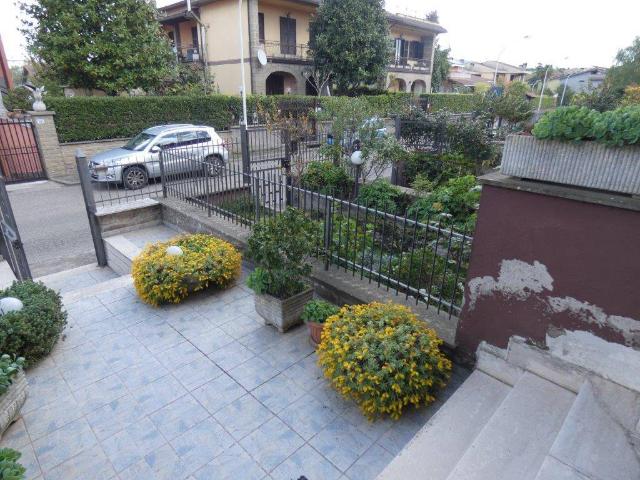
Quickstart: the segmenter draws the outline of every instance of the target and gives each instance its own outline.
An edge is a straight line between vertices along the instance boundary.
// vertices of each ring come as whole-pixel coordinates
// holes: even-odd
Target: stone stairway
[[[640,372],[640,353],[629,348],[605,342],[582,332],[567,332],[565,339],[549,339],[550,350],[545,351],[526,344],[522,338],[514,337],[505,351],[485,344],[479,348],[477,368],[429,422],[379,476],[378,480],[422,479],[429,480],[640,480],[640,394],[634,383]],[[604,357],[601,366],[611,362],[619,367],[622,358],[625,362],[626,377],[617,370],[595,372],[588,367],[596,356]]]

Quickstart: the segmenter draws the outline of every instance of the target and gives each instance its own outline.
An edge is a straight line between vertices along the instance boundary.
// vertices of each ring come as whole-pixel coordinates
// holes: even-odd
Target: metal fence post
[[[244,182],[245,185],[250,183],[250,154],[248,133],[247,126],[241,123],[240,128],[241,149],[242,161],[242,167]]]
[[[290,132],[286,128],[283,132],[285,142],[285,155],[282,161],[282,166],[285,172],[285,204],[287,207],[292,205],[292,188],[291,165],[291,149]]]
[[[159,164],[160,174],[162,189],[162,194],[163,198],[167,198],[167,194],[166,177],[164,165],[164,159],[165,153],[162,151],[160,151],[159,156]]]
[[[32,276],[24,248],[15,219],[6,187],[4,177],[0,177],[0,221],[1,239],[5,247],[0,250],[4,254],[18,281],[31,280]]]
[[[325,270],[329,270],[329,268],[331,257],[331,249],[333,221],[333,202],[329,200],[328,194],[325,198],[325,207],[324,234],[324,240],[325,262]],[[320,200],[318,198],[318,203]]]
[[[397,162],[394,162],[392,166],[391,177],[391,185],[398,185],[400,180],[399,175],[399,167]],[[400,115],[395,115],[395,137],[398,142],[401,138],[401,119]]]
[[[107,266],[107,259],[106,252],[102,238],[101,232],[96,215],[96,209],[86,155],[81,151],[77,150],[75,158],[78,172],[90,228],[98,265],[102,267]]]

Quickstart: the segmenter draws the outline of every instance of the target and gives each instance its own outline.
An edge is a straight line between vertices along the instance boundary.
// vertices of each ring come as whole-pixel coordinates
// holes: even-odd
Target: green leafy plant
[[[441,341],[431,329],[405,306],[391,303],[387,304],[374,302],[366,305],[344,306],[337,315],[332,316],[326,321],[318,350],[319,362],[325,375],[340,394],[355,401],[366,416],[371,419],[385,415],[397,420],[409,406],[417,407],[434,402],[437,391],[446,385],[451,369],[451,363],[440,350]]]
[[[25,365],[25,359],[22,357],[15,357],[4,353],[0,358],[0,396],[2,396],[9,388],[14,378]]]
[[[359,204],[372,208],[391,213],[397,213],[397,200],[402,196],[402,191],[385,179],[379,179],[370,183],[362,185],[360,188],[357,200]]]
[[[324,323],[328,318],[339,313],[340,308],[333,304],[324,300],[315,299],[305,304],[301,317],[304,322]]]
[[[428,180],[436,186],[456,177],[471,175],[475,175],[477,166],[475,162],[470,158],[460,153],[453,153],[449,152],[440,154],[434,154],[427,152],[413,152],[408,154],[404,163],[404,173],[405,181],[418,190],[413,184],[420,174],[424,180]]]
[[[533,133],[536,138],[569,141],[584,141],[592,140],[612,146],[634,145],[640,142],[640,105],[631,105],[610,111],[600,112],[583,107],[572,106],[559,108],[552,112],[546,113],[535,125]]]
[[[445,217],[441,220],[445,226],[451,225],[461,229],[472,230],[475,225],[477,207],[480,197],[480,190],[474,177],[470,175],[451,179],[444,184],[436,188],[429,194],[422,198],[417,199],[410,207],[407,214],[410,219],[416,217],[420,220],[436,221],[439,214],[446,214],[449,218]]]
[[[300,179],[301,187],[317,192],[334,195],[342,195],[349,191],[351,187],[351,180],[344,166],[328,161],[313,161],[307,165]]]
[[[15,450],[8,448],[2,448],[0,451],[0,480],[24,480],[26,469],[17,461],[21,458],[21,453]]]
[[[13,356],[26,358],[26,365],[32,365],[50,353],[66,325],[67,314],[63,309],[60,295],[39,282],[25,281],[21,282],[15,282],[8,288],[0,291],[0,297],[15,297],[21,300],[24,306],[21,311],[16,311],[0,316],[0,351]]]
[[[286,299],[303,291],[306,287],[304,279],[311,271],[311,266],[307,260],[314,250],[317,234],[317,226],[310,220],[305,217],[303,212],[293,208],[289,208],[281,214],[273,218],[266,219],[263,223],[256,224],[248,241],[247,255],[255,262],[256,268],[249,276],[247,283],[257,294],[267,294],[280,299]]]
[[[178,303],[185,299],[190,293],[208,288],[210,286],[224,288],[232,284],[240,275],[242,257],[238,250],[231,244],[213,236],[204,234],[181,235],[166,242],[157,242],[149,245],[132,261],[132,273],[135,288],[142,300],[156,307],[162,303]],[[182,250],[182,255],[169,255],[166,251],[168,246],[179,246]]]

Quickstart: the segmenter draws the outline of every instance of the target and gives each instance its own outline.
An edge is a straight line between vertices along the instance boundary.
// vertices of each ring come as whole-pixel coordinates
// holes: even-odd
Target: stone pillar
[[[259,15],[258,0],[248,0],[248,16],[249,46],[250,70],[251,72],[250,77],[251,93],[254,94],[257,92],[256,87],[256,74],[255,76],[256,69],[260,68],[257,58],[257,51],[260,45],[259,36]]]
[[[66,159],[60,146],[54,121],[55,112],[51,111],[31,111],[28,112],[32,119],[35,134],[38,144],[44,168],[49,179],[62,181],[66,183],[70,181],[77,181],[77,172],[73,161]]]

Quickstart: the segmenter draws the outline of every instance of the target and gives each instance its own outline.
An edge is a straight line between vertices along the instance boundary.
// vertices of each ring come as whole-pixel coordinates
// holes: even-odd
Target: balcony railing
[[[391,64],[391,67],[405,69],[409,70],[428,71],[429,67],[428,61],[427,59],[423,59],[407,57],[395,57]]]
[[[199,46],[187,44],[183,44],[172,47],[179,61],[185,63],[197,62],[201,62],[204,60],[201,53]]]
[[[262,45],[268,58],[282,60],[287,60],[308,61],[312,59],[308,52],[308,44],[292,44],[275,41],[264,41]]]

